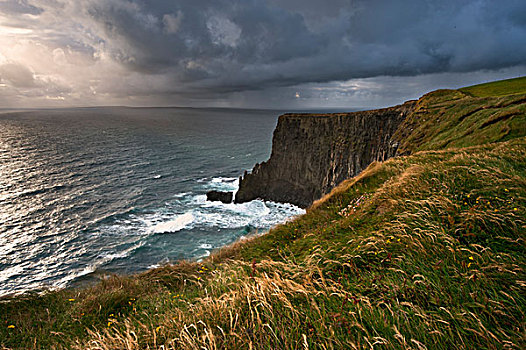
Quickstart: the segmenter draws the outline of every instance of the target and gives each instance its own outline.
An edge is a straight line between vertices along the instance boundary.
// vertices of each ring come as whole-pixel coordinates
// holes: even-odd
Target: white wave
[[[170,264],[170,259],[168,257],[164,257],[164,258],[157,262],[149,265],[148,268],[149,269],[154,269],[167,265],[169,262]]]
[[[128,258],[133,252],[144,245],[145,241],[139,241],[138,243],[118,253],[108,253],[99,255],[95,261],[82,268],[73,269],[61,278],[59,278],[51,284],[41,283],[37,282],[36,286],[27,289],[43,287],[50,288],[51,290],[64,288],[68,286],[70,282],[86,275],[96,272],[97,269],[107,264],[116,259]],[[40,280],[44,280],[48,275],[47,271],[43,271],[36,275],[32,278],[36,277]]]
[[[210,180],[205,186],[207,189],[212,189],[224,191],[232,191],[236,192],[239,186],[239,179],[236,177],[215,177]]]
[[[151,229],[151,232],[156,233],[176,232],[183,229],[189,225],[194,221],[194,215],[190,212],[186,213],[178,216],[173,220],[167,222],[163,222],[156,225]]]
[[[249,231],[256,230],[263,232],[277,224],[285,222],[296,216],[305,213],[303,209],[290,204],[275,203],[268,201],[256,200],[240,204],[215,202],[207,201],[205,195],[192,195],[187,192],[184,203],[178,200],[152,212],[139,215],[132,213],[126,218],[104,228],[103,231],[128,236],[132,235],[141,236],[159,233],[177,232],[183,229],[196,229],[200,231],[215,231],[223,229],[246,230],[249,225]],[[215,246],[215,242],[207,242]],[[181,216],[180,212],[187,212]]]
[[[132,253],[143,246],[147,242],[138,238],[135,244],[123,250],[118,252],[108,253],[104,253],[100,254],[98,258],[92,266],[96,269],[101,266],[105,265],[113,260],[126,258],[132,255]]]
[[[132,251],[136,249],[137,248],[133,247],[132,248],[121,251],[117,253],[114,253],[104,254],[103,253],[101,262],[102,262],[106,263],[116,259],[121,259],[127,257]]]
[[[199,248],[206,249],[212,249],[212,245],[210,244],[203,243],[205,244],[201,244],[199,247]]]
[[[206,251],[202,254],[198,255],[195,257],[197,262],[202,262],[204,258],[205,258],[211,255],[211,251],[207,250],[204,250]]]
[[[63,277],[53,283],[53,287],[57,289],[63,288],[67,286],[69,282],[70,282],[81,277],[92,273],[96,271],[97,267],[98,264],[90,264],[84,268],[76,271],[74,271]]]
[[[233,229],[236,228],[241,228],[245,226],[252,226],[256,228],[268,228],[279,223],[285,222],[292,217],[305,213],[304,210],[293,205],[269,202],[265,202],[260,200],[256,200],[245,203],[239,204],[215,202],[202,202],[197,210],[194,211],[195,221],[195,225],[202,225],[208,227]]]
[[[212,179],[211,182],[216,183],[227,182],[231,182],[237,180],[237,178],[235,177],[217,177]]]
[[[207,199],[206,195],[196,195],[191,199],[190,204],[194,205],[198,205],[199,206],[208,203],[214,203],[212,202],[207,201]]]

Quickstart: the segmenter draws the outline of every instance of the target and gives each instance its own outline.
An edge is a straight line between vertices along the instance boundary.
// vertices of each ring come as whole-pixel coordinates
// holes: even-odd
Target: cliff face
[[[302,207],[306,207],[346,179],[356,175],[374,161],[382,161],[394,156],[398,146],[391,138],[403,120],[414,108],[415,102],[411,101],[399,106],[383,109],[351,113],[333,114],[287,114],[280,116],[273,137],[271,158],[267,161],[256,165],[251,173],[246,173],[240,179],[240,186],[235,198],[237,204],[258,198],[280,202],[288,202]]]

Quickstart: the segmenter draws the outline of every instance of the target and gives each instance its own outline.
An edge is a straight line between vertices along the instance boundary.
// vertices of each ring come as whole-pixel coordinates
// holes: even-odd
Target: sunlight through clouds
[[[2,89],[0,101],[4,106],[133,105],[175,105],[264,107],[270,105],[283,107],[312,106],[317,103],[336,106],[385,105],[412,97],[414,90],[418,93],[441,86],[452,87],[461,81],[457,75],[472,72],[479,81],[525,74],[526,50],[523,40],[526,35],[526,24],[515,15],[526,10],[524,2],[511,0],[507,7],[478,0],[459,2],[453,0],[438,4],[411,0],[396,2],[339,0],[331,6],[320,0],[302,1],[300,7],[297,0],[244,2],[222,0],[163,2],[109,0],[2,0],[0,4],[0,82]],[[406,93],[390,91],[392,79],[400,81]],[[442,77],[440,86],[429,86],[424,76]],[[295,92],[300,90],[301,98],[296,97]],[[370,86],[368,78],[376,82]]]

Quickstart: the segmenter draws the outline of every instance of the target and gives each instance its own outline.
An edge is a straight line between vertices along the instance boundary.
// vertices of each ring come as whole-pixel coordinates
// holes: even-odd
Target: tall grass
[[[358,349],[375,347],[388,348],[440,349],[525,348],[525,251],[526,139],[522,139],[486,146],[425,152],[372,165],[357,178],[347,181],[310,209],[308,214],[273,230],[269,234],[220,250],[204,263],[183,262],[133,277],[116,277],[86,290],[60,292],[2,304],[2,324],[13,323],[17,328],[0,330],[4,346],[15,348],[140,349]]]

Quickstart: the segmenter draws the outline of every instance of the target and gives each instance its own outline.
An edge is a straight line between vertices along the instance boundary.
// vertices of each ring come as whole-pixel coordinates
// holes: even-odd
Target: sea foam
[[[176,232],[181,230],[186,227],[193,222],[194,218],[193,213],[189,212],[178,216],[173,220],[167,222],[163,222],[158,224],[151,229],[152,232],[157,233],[165,233]]]

